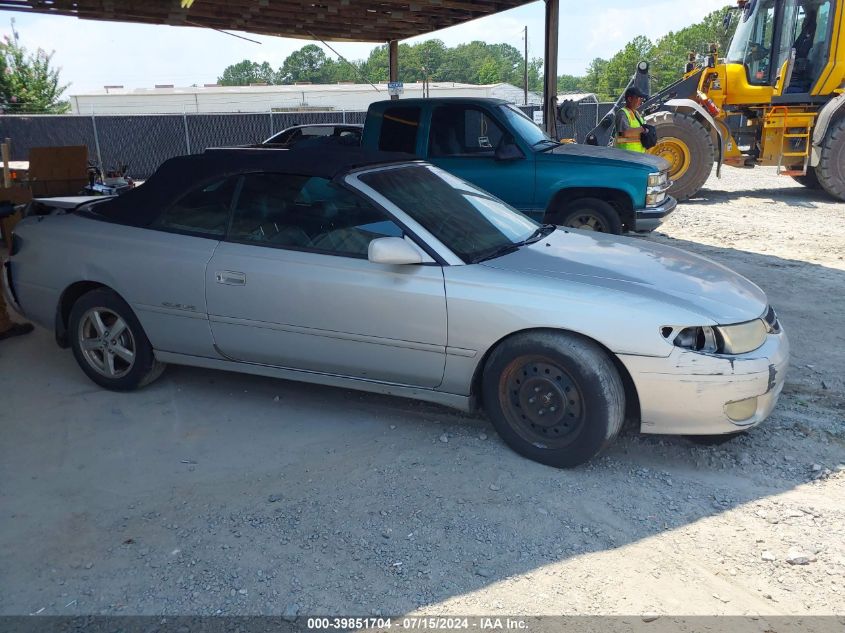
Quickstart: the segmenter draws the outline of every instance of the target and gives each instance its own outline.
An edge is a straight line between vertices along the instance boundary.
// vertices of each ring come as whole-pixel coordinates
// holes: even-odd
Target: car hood
[[[574,143],[564,143],[550,150],[541,153],[545,155],[568,156],[582,158],[589,158],[622,162],[633,163],[648,168],[652,171],[658,171],[670,168],[669,163],[660,157],[645,153],[633,152],[610,147],[603,147]]]
[[[724,266],[705,258],[680,249],[647,241],[642,238],[628,238],[586,231],[558,229],[545,239],[498,258],[482,263],[488,267],[513,272],[544,276],[589,285],[674,305],[720,324],[738,323],[760,317],[767,307],[767,299],[764,292],[753,283]]]

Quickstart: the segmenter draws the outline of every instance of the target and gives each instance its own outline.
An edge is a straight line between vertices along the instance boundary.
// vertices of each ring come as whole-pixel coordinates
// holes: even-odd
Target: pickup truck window
[[[465,262],[475,262],[508,247],[517,247],[537,233],[541,226],[503,202],[438,168],[431,166],[405,166],[368,172],[361,175],[360,180],[396,205],[426,229]]]
[[[496,149],[502,140],[503,132],[501,128],[485,110],[472,106],[449,105],[436,108],[433,114],[429,139],[429,155],[433,157],[455,156],[486,157],[493,157]]]
[[[409,153],[413,154],[416,150],[416,143],[421,111],[419,107],[402,106],[388,108],[384,111],[379,141],[379,149],[385,151],[392,151]]]
[[[500,110],[504,115],[510,125],[516,130],[517,134],[531,146],[536,147],[540,145],[548,145],[555,142],[538,126],[520,110],[509,104],[500,106]]]

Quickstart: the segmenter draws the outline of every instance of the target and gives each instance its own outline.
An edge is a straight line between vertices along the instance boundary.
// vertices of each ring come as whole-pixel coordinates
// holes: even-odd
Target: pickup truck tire
[[[516,452],[534,461],[559,468],[575,467],[593,458],[613,441],[622,426],[625,412],[625,392],[621,378],[608,354],[595,342],[574,334],[544,330],[514,335],[498,345],[486,360],[482,377],[482,400],[484,409],[500,436]]]
[[[822,188],[829,194],[837,199],[845,201],[845,118],[841,118],[828,129],[821,146],[820,161],[815,171]]]
[[[104,388],[117,391],[131,391],[149,384],[160,376],[167,365],[156,360],[150,343],[132,309],[118,294],[106,287],[87,292],[75,302],[70,311],[68,333],[74,356],[80,367],[92,381]]]
[[[648,153],[662,157],[670,163],[670,174],[673,184],[667,193],[680,201],[686,200],[696,194],[704,184],[711,173],[715,159],[715,149],[709,132],[697,119],[690,115],[680,112],[661,111],[647,117],[647,122],[657,128],[658,142],[656,146],[648,150]]]
[[[554,215],[554,223],[566,227],[615,234],[622,234],[622,223],[618,213],[611,204],[597,198],[582,198],[570,202],[566,202],[562,209]]]

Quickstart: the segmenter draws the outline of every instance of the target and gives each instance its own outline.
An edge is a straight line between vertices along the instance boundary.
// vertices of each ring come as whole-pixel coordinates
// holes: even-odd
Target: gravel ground
[[[0,614],[458,614],[845,614],[845,260],[845,206],[774,176],[771,170],[727,171],[722,181],[711,180],[700,198],[683,205],[657,234],[643,238],[677,245],[718,260],[753,279],[769,294],[792,341],[793,364],[780,405],[764,426],[721,446],[698,446],[682,438],[647,437],[628,430],[605,455],[579,470],[559,471],[524,460],[506,448],[483,418],[392,398],[225,373],[172,366],[155,385],[134,394],[115,394],[95,388],[45,331],[0,346],[0,372],[8,395],[0,415]]]

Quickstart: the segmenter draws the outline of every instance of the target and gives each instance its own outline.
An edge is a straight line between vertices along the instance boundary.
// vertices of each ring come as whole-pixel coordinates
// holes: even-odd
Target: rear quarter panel
[[[22,308],[28,318],[49,329],[54,329],[57,308],[63,292],[74,283],[88,280],[114,289],[133,309],[155,349],[213,356],[213,345],[207,319],[204,283],[205,267],[216,247],[217,241],[98,221],[73,214],[24,219],[15,231],[21,240],[20,250],[12,260],[13,282]],[[182,308],[167,307],[164,303]]]

